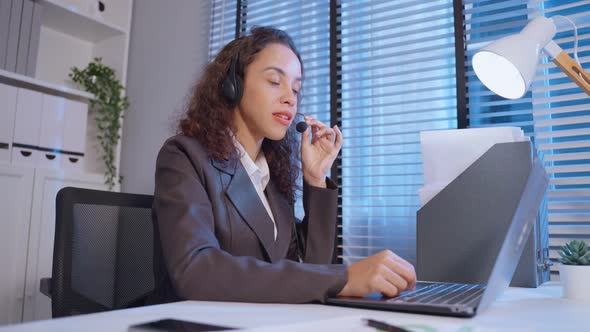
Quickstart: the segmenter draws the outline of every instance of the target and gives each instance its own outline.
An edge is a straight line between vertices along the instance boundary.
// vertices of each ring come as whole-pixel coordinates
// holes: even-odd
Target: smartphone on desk
[[[163,319],[159,320],[130,326],[128,330],[130,332],[193,332],[216,331],[236,330],[236,328],[201,323],[172,319]]]

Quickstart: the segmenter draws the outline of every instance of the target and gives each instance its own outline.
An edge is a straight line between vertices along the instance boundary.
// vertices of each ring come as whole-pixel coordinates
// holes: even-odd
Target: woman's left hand
[[[331,129],[317,119],[305,116],[305,121],[308,127],[302,134],[301,155],[304,181],[310,185],[319,187],[326,188],[326,178],[328,173],[342,146],[343,139],[340,130],[336,125]]]

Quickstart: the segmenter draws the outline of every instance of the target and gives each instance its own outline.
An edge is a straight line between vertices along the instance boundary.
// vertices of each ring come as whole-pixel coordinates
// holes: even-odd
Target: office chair
[[[155,287],[153,271],[153,231],[151,215],[152,196],[66,187],[58,192],[56,200],[56,221],[52,273],[52,278],[41,278],[40,291],[52,299],[52,318],[125,308],[143,305],[145,300]]]

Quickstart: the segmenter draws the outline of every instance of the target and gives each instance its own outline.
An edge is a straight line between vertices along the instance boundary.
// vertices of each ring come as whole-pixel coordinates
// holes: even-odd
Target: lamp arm
[[[590,75],[574,60],[563,50],[555,57],[554,56],[553,62],[575,83],[587,94],[590,95]]]

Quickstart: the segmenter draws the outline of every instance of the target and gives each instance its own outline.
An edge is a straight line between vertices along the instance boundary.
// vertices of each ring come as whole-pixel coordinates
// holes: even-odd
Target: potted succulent
[[[563,286],[564,296],[569,299],[590,301],[590,251],[587,244],[582,240],[574,240],[567,243],[561,249],[559,253],[561,257],[560,260],[560,280]]]

